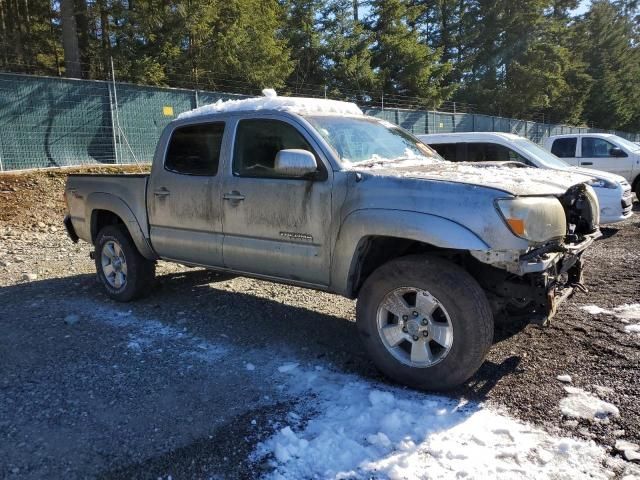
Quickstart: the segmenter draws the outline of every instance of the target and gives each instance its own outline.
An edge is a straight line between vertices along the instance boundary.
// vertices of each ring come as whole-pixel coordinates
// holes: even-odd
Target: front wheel
[[[111,225],[102,229],[98,234],[96,241],[95,261],[98,278],[103,285],[110,297],[117,301],[126,302],[146,295],[151,289],[155,275],[155,262],[145,258],[140,254],[125,227],[121,225]]]
[[[470,378],[482,364],[493,340],[493,317],[486,295],[475,279],[459,266],[441,258],[425,255],[415,255],[396,259],[380,267],[365,281],[358,299],[356,311],[358,328],[366,348],[377,366],[386,376],[410,387],[429,390],[446,390],[459,385]]]

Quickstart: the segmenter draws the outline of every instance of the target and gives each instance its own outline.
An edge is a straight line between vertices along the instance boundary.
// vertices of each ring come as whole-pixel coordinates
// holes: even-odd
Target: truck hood
[[[604,179],[615,183],[625,185],[628,183],[625,178],[620,175],[613,173],[597,170],[578,167],[571,167],[565,171],[600,179]]]
[[[456,162],[409,159],[370,164],[361,166],[353,165],[352,170],[374,175],[410,178],[460,183],[492,188],[518,196],[531,195],[562,195],[572,186],[590,181],[593,177],[573,172],[530,168],[516,162]]]

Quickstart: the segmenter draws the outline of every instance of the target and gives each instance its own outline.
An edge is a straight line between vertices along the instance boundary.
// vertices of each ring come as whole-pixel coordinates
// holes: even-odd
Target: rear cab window
[[[576,157],[576,153],[577,137],[569,137],[563,138],[555,139],[552,145],[551,152],[553,154],[560,158],[572,158]]]
[[[172,133],[166,153],[164,166],[166,170],[179,174],[201,176],[215,176],[218,171],[221,149],[225,126],[224,122],[214,122],[178,127]]]

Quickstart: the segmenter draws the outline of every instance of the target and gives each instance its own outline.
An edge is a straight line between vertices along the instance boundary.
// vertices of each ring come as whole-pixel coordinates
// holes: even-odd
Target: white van
[[[572,165],[614,173],[626,177],[640,201],[640,145],[613,134],[590,133],[570,134],[552,136],[546,139],[544,143],[545,148],[568,163]]]
[[[600,224],[614,223],[624,220],[632,215],[632,197],[631,188],[626,179],[618,175],[581,168],[573,167],[528,139],[510,133],[490,132],[466,132],[458,133],[418,135],[420,139],[436,150],[445,160],[456,161],[478,162],[487,161],[515,161],[523,163],[531,167],[557,170],[572,171],[593,177],[591,184],[597,194],[601,210]]]

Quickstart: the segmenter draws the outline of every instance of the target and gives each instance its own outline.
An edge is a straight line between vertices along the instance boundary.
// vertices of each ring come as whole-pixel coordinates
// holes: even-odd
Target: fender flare
[[[89,195],[85,204],[85,218],[90,220],[90,231],[92,244],[95,240],[95,236],[98,232],[95,229],[95,211],[102,210],[108,211],[118,216],[123,222],[133,240],[136,247],[142,256],[150,260],[156,260],[158,257],[147,240],[139,223],[131,210],[124,200],[112,194],[107,193],[97,192]]]
[[[486,250],[491,249],[478,235],[464,226],[446,218],[435,215],[411,211],[383,209],[366,209],[353,211],[344,219],[337,236],[333,251],[331,274],[331,290],[348,297],[353,297],[352,277],[357,267],[358,251],[364,239],[370,236],[383,236],[418,241],[442,248],[468,251],[473,250]]]

